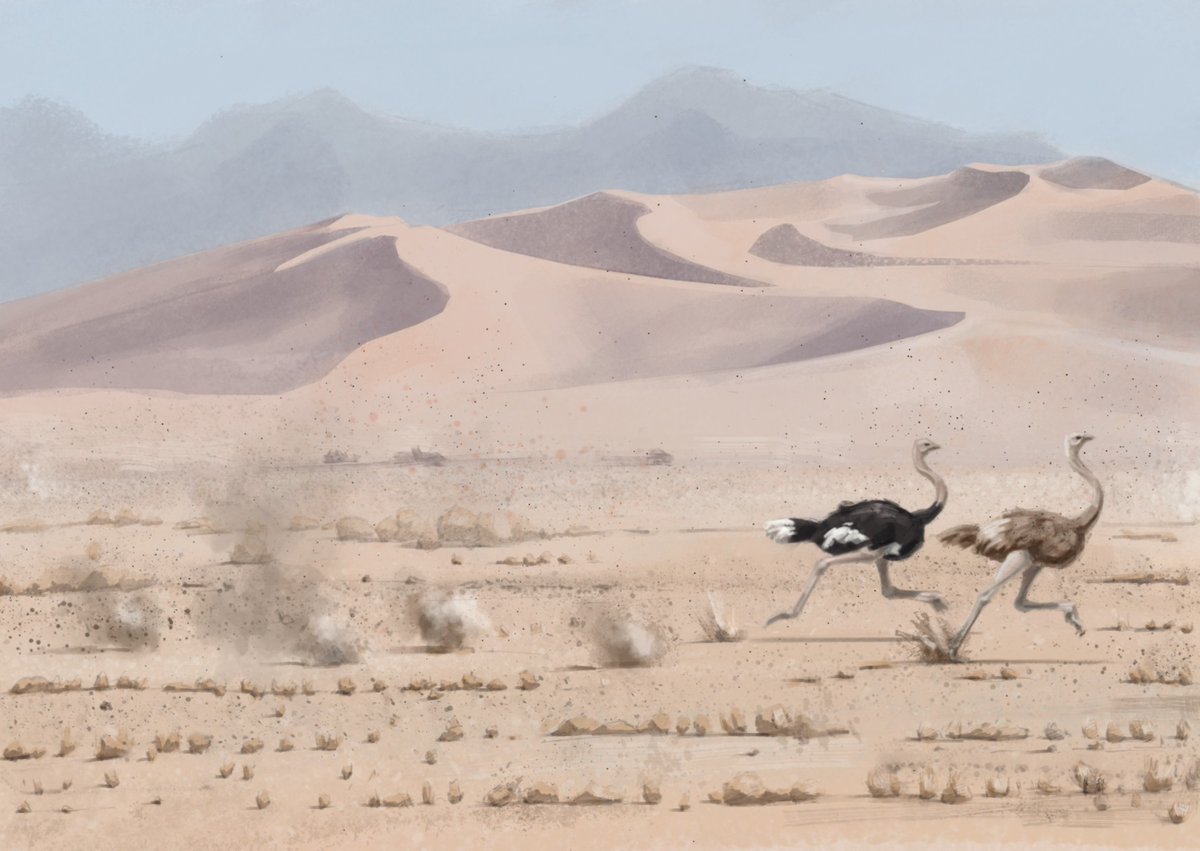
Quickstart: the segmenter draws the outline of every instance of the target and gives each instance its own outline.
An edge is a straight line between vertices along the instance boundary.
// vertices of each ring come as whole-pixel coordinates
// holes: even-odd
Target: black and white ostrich
[[[775,615],[766,622],[766,627],[780,620],[795,618],[799,616],[821,577],[830,566],[841,564],[874,562],[879,572],[882,594],[887,599],[913,599],[930,604],[936,611],[945,611],[946,603],[937,592],[899,589],[892,585],[889,574],[890,562],[904,560],[920,549],[924,542],[925,529],[943,510],[948,495],[944,480],[926,465],[925,456],[940,447],[932,441],[924,438],[916,441],[913,447],[913,462],[917,472],[932,482],[936,490],[935,500],[928,508],[911,512],[888,500],[841,503],[837,509],[821,521],[794,518],[769,521],[765,526],[766,534],[777,543],[815,543],[828,555],[817,562],[802,595],[792,609]]]

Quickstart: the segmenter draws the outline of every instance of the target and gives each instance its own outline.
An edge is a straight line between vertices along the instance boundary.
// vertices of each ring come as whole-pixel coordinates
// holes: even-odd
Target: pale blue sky
[[[755,84],[832,89],[860,100],[975,130],[1033,130],[1072,153],[1101,154],[1194,186],[1200,182],[1200,3],[1192,0],[1007,0],[657,0],[427,0],[421,3],[374,0],[143,0],[0,0],[0,105],[9,105],[32,93],[69,103],[112,132],[155,137],[183,136],[211,113],[235,103],[266,101],[323,87],[336,88],[370,110],[485,130],[513,130],[578,122],[612,107],[648,80],[686,64],[733,68]]]

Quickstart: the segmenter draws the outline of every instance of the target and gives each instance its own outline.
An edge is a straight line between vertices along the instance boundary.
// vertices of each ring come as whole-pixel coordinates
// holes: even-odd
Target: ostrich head
[[[1066,447],[1068,455],[1077,455],[1086,442],[1094,439],[1092,435],[1085,433],[1074,433],[1067,436],[1066,441]]]
[[[914,442],[914,454],[922,458],[929,453],[941,447],[929,438],[921,438]]]

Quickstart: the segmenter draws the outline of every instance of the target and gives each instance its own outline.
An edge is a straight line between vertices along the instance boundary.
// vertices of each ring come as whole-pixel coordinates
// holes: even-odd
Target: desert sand
[[[0,484],[0,709],[8,739],[0,822],[6,847],[531,847],[803,847],[964,844],[1195,848],[1194,821],[1171,822],[1197,806],[1196,571],[1200,493],[1200,357],[1195,328],[1200,208],[1194,193],[1098,159],[1024,168],[978,165],[943,177],[897,181],[856,177],[703,196],[649,196],[611,191],[555,207],[441,229],[354,215],[0,307]],[[1019,506],[1079,513],[1089,490],[1063,459],[1062,437],[1077,430],[1097,435],[1084,457],[1106,488],[1105,511],[1078,563],[1038,578],[1034,598],[1075,600],[1088,632],[1079,638],[1058,612],[1016,612],[1010,587],[985,611],[958,664],[927,664],[896,631],[911,630],[921,604],[884,599],[870,565],[831,569],[800,619],[763,628],[766,618],[794,602],[819,551],[769,542],[760,525],[778,516],[822,518],[842,500],[881,497],[924,508],[933,491],[909,464],[911,441],[927,434],[943,446],[929,461],[949,482],[949,503],[930,533]],[[995,572],[994,563],[936,542],[892,570],[897,585],[940,590],[957,624]],[[749,771],[788,801],[731,807],[753,783]]]

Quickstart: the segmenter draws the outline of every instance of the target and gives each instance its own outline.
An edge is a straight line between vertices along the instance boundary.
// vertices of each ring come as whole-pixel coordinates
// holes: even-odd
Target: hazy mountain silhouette
[[[398,215],[418,224],[443,224],[560,202],[601,189],[683,193],[817,179],[844,173],[906,177],[939,174],[976,161],[1005,164],[1050,162],[1063,154],[1031,135],[976,135],[819,91],[772,90],[751,86],[729,71],[687,68],[652,83],[611,112],[581,126],[521,135],[492,135],[370,114],[336,92],[322,91],[269,104],[237,107],[215,115],[181,143],[150,144],[105,134],[82,114],[52,102],[32,99],[0,112],[0,299],[12,299],[127,270],[234,241],[274,233],[344,212]]]

